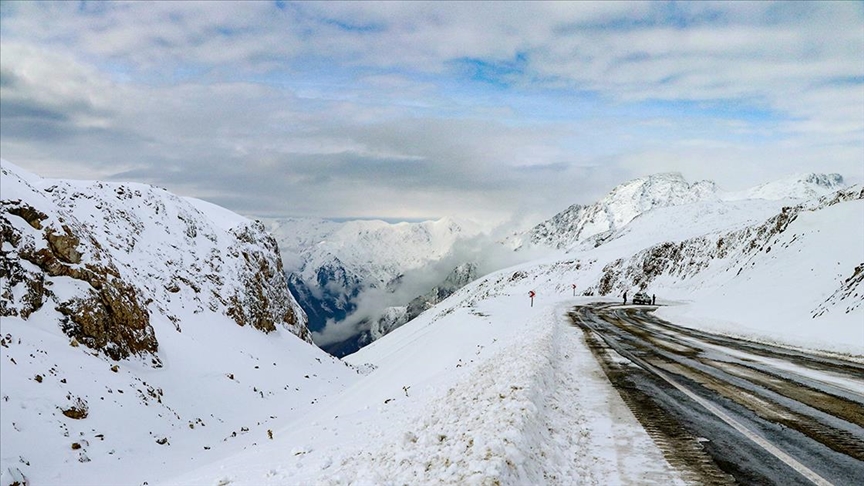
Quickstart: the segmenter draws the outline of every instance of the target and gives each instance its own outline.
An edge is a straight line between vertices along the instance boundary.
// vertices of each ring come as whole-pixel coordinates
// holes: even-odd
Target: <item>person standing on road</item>
[[[627,301],[627,292],[625,291],[623,295],[623,305],[626,305]]]
[[[656,295],[654,294],[652,294],[652,305],[655,305],[656,303]]]

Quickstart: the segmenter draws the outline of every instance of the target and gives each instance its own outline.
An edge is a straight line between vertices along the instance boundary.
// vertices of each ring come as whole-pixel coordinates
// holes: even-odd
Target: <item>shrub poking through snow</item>
[[[62,409],[62,413],[67,417],[77,420],[86,418],[89,412],[89,408],[86,401],[79,397],[76,397],[74,401],[72,406],[66,409]]]

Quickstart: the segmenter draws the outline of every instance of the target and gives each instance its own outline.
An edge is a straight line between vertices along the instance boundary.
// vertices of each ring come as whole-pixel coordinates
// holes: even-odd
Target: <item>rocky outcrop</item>
[[[781,241],[780,237],[802,212],[820,210],[844,202],[864,198],[864,188],[856,186],[841,190],[813,201],[783,208],[780,213],[770,218],[763,223],[727,233],[702,236],[678,242],[664,242],[641,251],[631,257],[618,259],[606,265],[597,284],[585,290],[586,295],[617,295],[629,289],[646,289],[657,277],[666,276],[681,280],[690,278],[707,269],[714,263],[722,260],[727,269],[735,269],[737,274],[746,271],[751,259],[757,255],[770,253],[773,245],[789,245],[796,241],[794,237]],[[861,282],[856,269],[852,276],[838,292],[836,299],[842,299],[857,290]]]
[[[311,343],[305,315],[288,290],[276,241],[265,232],[263,225],[199,201],[206,214],[191,203],[164,190],[139,184],[51,181],[39,178],[5,162],[2,167],[3,198],[0,202],[0,315],[27,319],[46,308],[57,313],[61,330],[76,341],[117,360],[135,355],[149,358],[154,365],[159,366],[157,337],[151,321],[154,315],[171,322],[177,332],[182,332],[184,315],[214,312],[227,315],[239,325],[270,333],[280,327]]]
[[[158,346],[153,329],[149,322],[149,313],[136,289],[122,280],[109,255],[91,238],[77,235],[73,229],[83,233],[83,227],[69,215],[59,218],[52,218],[22,200],[0,201],[0,232],[3,242],[0,252],[0,315],[27,318],[50,300],[62,316],[61,329],[70,337],[117,360],[133,355],[155,355]],[[76,290],[70,296],[68,291],[56,292],[52,290],[55,277],[67,277],[73,280]],[[85,251],[89,258],[82,264]]]
[[[574,205],[539,224],[525,233],[512,235],[505,243],[517,250],[527,243],[560,249],[566,249],[585,239],[621,228],[640,214],[655,208],[688,204],[700,201],[712,200],[718,198],[718,191],[714,182],[704,181],[690,184],[678,173],[652,175],[627,182],[616,187],[608,194],[596,203],[588,205]]]
[[[816,318],[835,308],[841,308],[845,314],[853,312],[864,304],[864,261],[854,269],[849,277],[843,280],[838,289],[812,311],[811,317]]]
[[[229,254],[237,258],[246,269],[241,274],[241,285],[235,288],[233,295],[229,296],[226,313],[242,326],[248,324],[255,328],[265,332],[275,331],[275,324],[281,324],[302,339],[311,342],[311,336],[305,322],[303,311],[292,298],[285,298],[290,295],[276,240],[267,233],[261,222],[250,222],[249,224],[230,230],[237,237],[237,242],[229,248]]]

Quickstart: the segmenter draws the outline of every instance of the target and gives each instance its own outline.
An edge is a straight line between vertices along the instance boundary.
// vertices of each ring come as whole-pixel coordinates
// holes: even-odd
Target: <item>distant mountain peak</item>
[[[822,173],[804,173],[791,175],[780,179],[763,184],[745,191],[727,194],[726,199],[766,199],[770,200],[793,199],[812,199],[820,197],[847,187],[841,174],[833,173],[828,174]]]
[[[835,173],[829,174],[811,173],[794,175],[761,185],[749,190],[737,192],[725,192],[719,189],[715,182],[707,180],[689,183],[680,172],[666,172],[640,177],[618,185],[596,203],[588,205],[575,204],[524,233],[513,235],[507,243],[517,249],[528,242],[538,245],[561,249],[570,247],[576,243],[596,235],[611,232],[621,228],[641,214],[656,208],[685,205],[704,201],[723,200],[763,199],[772,200],[795,199],[799,200],[814,199],[836,191],[845,187],[843,176]]]
[[[625,225],[640,214],[654,208],[680,205],[718,198],[718,189],[712,181],[702,181],[691,184],[679,172],[670,172],[650,175],[631,180],[618,185],[596,203],[589,205],[575,204],[548,220],[537,225],[526,233],[512,237],[509,243],[516,249],[524,244],[526,239],[532,243],[561,249],[592,236],[617,229]]]

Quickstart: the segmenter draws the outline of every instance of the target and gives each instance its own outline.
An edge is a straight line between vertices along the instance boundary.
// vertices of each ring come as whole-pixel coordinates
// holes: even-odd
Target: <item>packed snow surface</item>
[[[470,285],[439,306],[348,358],[349,362],[371,371],[336,397],[323,402],[316,412],[276,432],[276,439],[211,467],[204,467],[159,485],[397,484],[683,484],[610,385],[564,313],[579,300],[558,298],[532,308],[525,297],[529,281],[500,290],[488,280]]]

